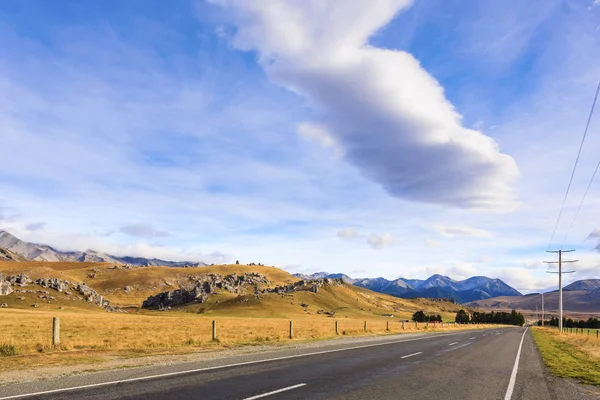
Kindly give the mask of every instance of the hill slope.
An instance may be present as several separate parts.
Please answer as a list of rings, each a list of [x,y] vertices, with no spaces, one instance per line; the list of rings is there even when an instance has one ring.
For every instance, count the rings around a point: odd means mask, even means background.
[[[440,314],[447,320],[452,320],[459,306],[441,301],[401,299],[347,284],[322,285],[318,291],[302,290],[287,292],[274,291],[276,287],[292,285],[300,280],[284,271],[273,267],[236,265],[225,265],[197,268],[176,269],[164,267],[130,268],[116,268],[111,263],[63,262],[50,263],[29,261],[20,263],[10,262],[0,262],[0,272],[6,276],[25,274],[33,280],[40,278],[53,278],[75,282],[83,282],[114,305],[128,308],[128,312],[156,312],[140,310],[141,303],[150,296],[187,286],[198,281],[217,274],[225,278],[232,275],[259,274],[267,278],[269,284],[251,285],[235,293],[224,290],[215,291],[205,302],[181,307],[178,311],[199,312],[224,316],[269,317],[296,317],[321,314],[325,317],[332,313],[337,317],[358,317],[371,318],[389,314],[408,319],[415,311],[422,310],[428,313]],[[30,309],[32,302],[36,302],[41,310],[55,309],[60,306],[67,308],[80,307],[99,310],[99,307],[77,300],[75,295],[69,295],[32,284],[22,288],[14,286],[15,291],[9,295],[0,297],[11,308],[23,308]],[[38,290],[47,290],[53,299],[41,301],[37,293],[24,293]]]
[[[587,280],[572,283],[569,290],[563,287],[563,308],[565,313],[592,314],[600,314],[600,289],[588,283],[596,280]],[[541,311],[542,298],[541,294],[536,293],[517,297],[511,297],[503,296],[482,300],[478,300],[467,303],[468,306],[485,309],[489,309],[506,310],[515,309],[523,311],[535,311],[536,307]],[[554,314],[558,312],[558,291],[544,293],[544,305],[545,311],[549,314]],[[575,289],[589,286],[590,290],[575,290]]]
[[[19,262],[28,261],[25,258],[15,253],[14,253],[7,249],[0,247],[0,261],[8,261]]]

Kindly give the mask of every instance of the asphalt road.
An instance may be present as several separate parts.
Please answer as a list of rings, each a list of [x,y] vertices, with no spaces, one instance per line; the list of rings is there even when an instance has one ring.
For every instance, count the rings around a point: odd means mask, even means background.
[[[67,381],[30,385],[17,385],[0,387],[0,400],[21,398],[44,399],[143,399],[147,400],[170,399],[182,400],[187,399],[289,399],[463,399],[467,400],[520,399],[582,399],[589,398],[571,383],[546,376],[541,359],[530,334],[524,327],[424,335],[402,336],[350,344],[276,353],[250,359],[232,359],[213,365],[190,365],[170,371],[120,371],[93,382],[82,381],[77,385]],[[31,397],[26,393],[45,392]]]

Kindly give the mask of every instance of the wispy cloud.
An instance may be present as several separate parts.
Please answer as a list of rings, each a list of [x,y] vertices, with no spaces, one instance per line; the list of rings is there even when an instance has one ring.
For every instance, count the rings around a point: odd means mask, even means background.
[[[392,245],[394,241],[394,239],[392,235],[388,233],[385,233],[380,235],[378,234],[373,234],[369,235],[367,241],[370,246],[376,249],[380,249]]]
[[[141,223],[135,223],[121,226],[118,231],[119,232],[130,236],[144,238],[149,238],[166,237],[171,235],[167,232],[158,230],[149,224]]]
[[[353,228],[346,228],[339,230],[336,235],[338,237],[344,239],[353,239],[357,237],[358,237],[358,232]]]
[[[517,173],[516,165],[510,156],[500,153],[494,140],[480,132],[461,126],[461,117],[446,98],[440,84],[420,66],[418,61],[409,53],[378,48],[368,44],[368,38],[409,5],[410,1],[394,1],[378,2],[365,9],[362,2],[337,1],[325,7],[319,2],[288,3],[283,1],[267,4],[225,0],[216,2],[231,9],[237,30],[232,43],[241,50],[258,50],[260,61],[272,80],[305,97],[322,118],[319,122],[343,149],[347,160],[360,169],[366,177],[382,185],[389,194],[400,198],[470,208],[514,209],[515,197],[511,184]]]
[[[435,224],[434,229],[441,235],[449,238],[462,237],[487,238],[493,237],[492,233],[484,229],[481,229],[468,226],[450,226],[442,224]]]

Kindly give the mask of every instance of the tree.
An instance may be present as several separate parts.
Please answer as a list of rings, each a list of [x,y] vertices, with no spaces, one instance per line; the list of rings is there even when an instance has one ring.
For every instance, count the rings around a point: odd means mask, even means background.
[[[236,260],[235,264],[238,265],[239,264],[239,260]]]
[[[427,318],[424,312],[422,311],[418,311],[413,314],[412,319],[415,322],[426,322]]]
[[[469,319],[469,315],[462,309],[458,311],[456,315],[455,320],[457,323],[464,324],[469,323],[470,317]]]

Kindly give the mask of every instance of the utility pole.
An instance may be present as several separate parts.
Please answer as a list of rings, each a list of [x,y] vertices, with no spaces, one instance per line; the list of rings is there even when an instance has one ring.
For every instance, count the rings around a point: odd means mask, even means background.
[[[562,263],[573,263],[579,260],[562,260],[562,254],[568,252],[572,252],[576,250],[557,250],[555,251],[546,251],[552,253],[558,253],[558,261],[544,261],[545,263],[554,264],[558,264],[559,272],[549,271],[546,272],[550,273],[554,273],[558,274],[559,280],[559,322],[558,320],[559,327],[559,331],[562,332],[563,330],[563,309],[562,286],[562,274],[576,272],[574,271],[562,271]]]
[[[541,294],[542,298],[542,326],[546,325],[545,324],[544,319],[545,318],[544,313],[544,293]]]

